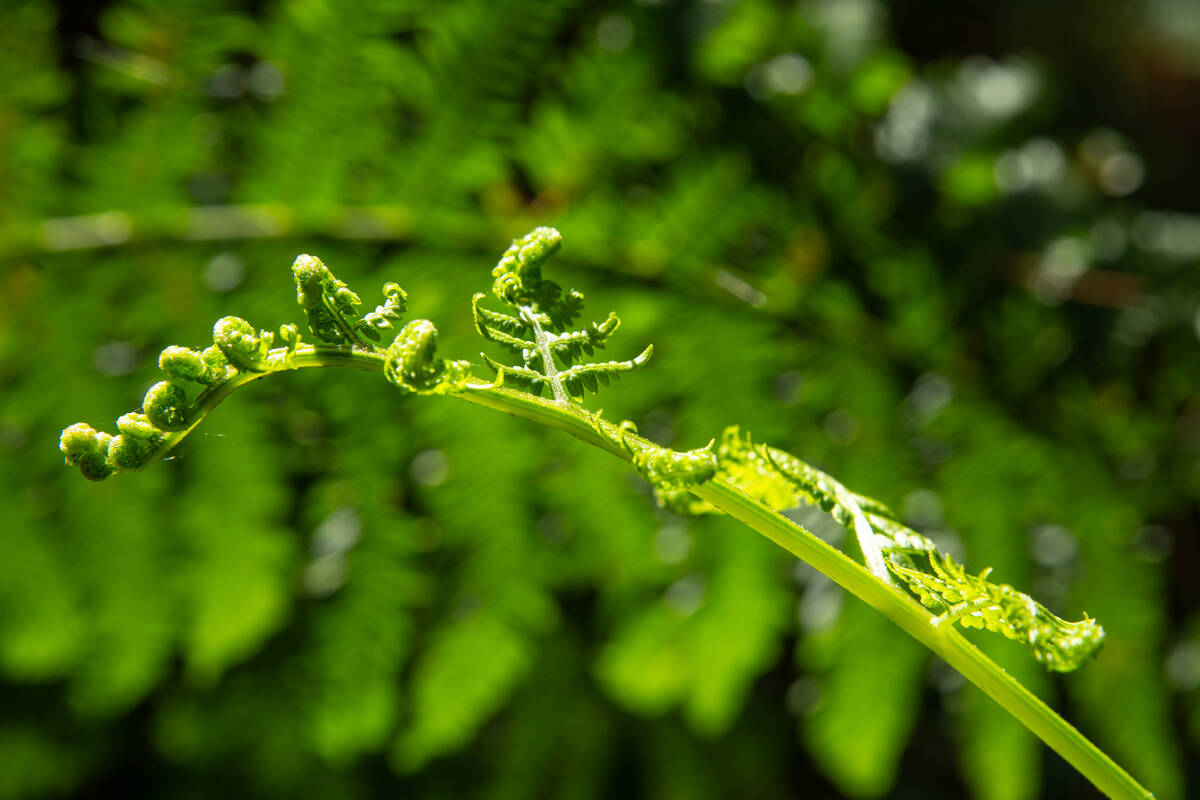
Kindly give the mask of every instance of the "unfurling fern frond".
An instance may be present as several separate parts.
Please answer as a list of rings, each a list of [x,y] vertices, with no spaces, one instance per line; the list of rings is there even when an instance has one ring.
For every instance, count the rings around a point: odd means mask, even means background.
[[[604,346],[621,323],[613,312],[603,322],[572,330],[568,328],[582,311],[583,295],[574,289],[564,292],[560,286],[542,277],[542,266],[561,247],[561,234],[553,228],[541,227],[513,243],[493,271],[495,297],[514,311],[514,315],[489,310],[479,305],[485,296],[481,293],[474,296],[472,303],[475,326],[480,335],[521,358],[521,365],[504,365],[483,353],[483,363],[509,386],[525,390],[539,397],[548,387],[556,403],[565,403],[584,394],[585,390],[594,392],[623,373],[644,365],[653,353],[651,345],[632,360],[579,364],[583,357]]]
[[[973,576],[950,557],[940,552],[932,541],[898,522],[890,510],[876,501],[851,492],[829,476],[780,449],[754,444],[735,427],[727,429],[717,450],[718,475],[766,505],[780,512],[801,503],[817,505],[855,534],[868,567],[885,581],[894,577],[936,616],[934,625],[957,622],[965,627],[985,629],[1023,643],[1040,663],[1055,671],[1071,671],[1085,663],[1103,645],[1104,629],[1088,616],[1078,622],[1066,622],[1025,594],[1008,585],[987,581],[989,570]]]
[[[363,302],[346,284],[335,277],[319,258],[305,254],[297,257],[292,268],[297,286],[297,300],[303,309],[313,334],[323,342],[336,345],[356,345],[369,347],[382,341],[383,333],[391,330],[407,307],[407,295],[396,283],[387,283],[384,288],[385,301],[372,312],[362,316],[359,309]]]
[[[384,286],[385,301],[372,312],[360,314],[361,299],[314,257],[301,255],[293,265],[298,298],[318,343],[302,343],[296,325],[283,325],[275,335],[236,317],[224,317],[213,328],[213,344],[202,350],[168,346],[158,360],[166,379],[149,388],[141,410],[121,416],[116,437],[79,422],[63,430],[59,443],[66,460],[92,481],[143,467],[175,446],[231,391],[272,372],[309,367],[351,367],[380,373],[405,393],[450,395],[565,431],[632,462],[666,508],[683,513],[726,512],[797,555],[876,608],[982,688],[1113,797],[1148,797],[1141,787],[1011,677],[964,641],[952,623],[992,631],[1025,644],[1048,669],[1065,672],[1082,665],[1101,645],[1105,632],[1092,618],[1066,622],[1015,588],[988,581],[988,570],[972,575],[926,538],[902,525],[884,505],[851,491],[830,476],[779,449],[753,443],[735,427],[704,447],[678,452],[639,437],[632,422],[615,425],[572,401],[648,361],[652,348],[629,360],[586,363],[584,358],[605,345],[621,324],[613,313],[602,322],[571,328],[582,309],[583,295],[543,279],[542,267],[561,245],[561,235],[551,228],[540,228],[513,243],[493,271],[493,293],[510,313],[482,308],[482,293],[471,300],[476,330],[520,360],[509,366],[484,355],[484,364],[498,376],[493,385],[473,382],[469,363],[437,357],[437,329],[428,319],[409,321],[386,348],[380,344],[405,309],[406,295],[396,283]],[[869,573],[779,513],[802,503],[816,504],[854,533]],[[405,738],[406,759],[427,758],[436,733]],[[554,402],[537,399],[549,387]]]

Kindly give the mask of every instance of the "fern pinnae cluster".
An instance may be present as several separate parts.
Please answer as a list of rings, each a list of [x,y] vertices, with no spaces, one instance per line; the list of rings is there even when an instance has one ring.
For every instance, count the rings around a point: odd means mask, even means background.
[[[927,538],[901,524],[884,504],[852,492],[834,479],[783,450],[752,442],[735,427],[725,430],[719,450],[719,475],[776,510],[784,510],[802,502],[818,506],[855,534],[867,564],[878,579],[891,583],[893,577],[932,613],[935,627],[956,622],[964,627],[985,629],[1024,644],[1037,660],[1052,671],[1071,671],[1083,665],[1097,652],[1104,640],[1104,629],[1089,616],[1078,622],[1064,621],[1027,595],[1008,585],[988,581],[990,568],[974,576]],[[879,575],[872,563],[876,558],[884,573]]]
[[[1063,620],[1028,595],[1006,584],[999,584],[988,580],[992,568],[986,568],[977,575],[970,574],[951,557],[940,552],[932,541],[897,522],[885,508],[869,515],[889,570],[907,586],[923,605],[935,614],[934,625],[958,623],[969,628],[985,629],[1024,644],[1038,661],[1053,671],[1066,672],[1076,669],[1088,661],[1102,646],[1105,635],[1103,627],[1086,615],[1078,622]]]
[[[471,301],[476,330],[484,337],[523,359],[520,365],[504,365],[482,353],[483,364],[508,385],[526,389],[538,397],[549,387],[555,403],[565,404],[589,391],[595,392],[623,373],[643,366],[653,354],[652,344],[631,360],[582,363],[583,357],[604,346],[621,324],[614,312],[603,321],[577,329],[569,328],[582,311],[583,295],[574,289],[563,291],[557,284],[542,277],[541,267],[561,246],[561,234],[553,228],[541,227],[514,242],[493,270],[493,293],[498,300],[512,309],[514,314],[496,312],[480,306],[485,294],[476,294]]]

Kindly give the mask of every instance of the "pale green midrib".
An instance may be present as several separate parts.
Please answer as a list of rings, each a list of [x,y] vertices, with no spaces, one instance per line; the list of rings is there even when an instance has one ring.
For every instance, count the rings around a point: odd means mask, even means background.
[[[948,626],[934,627],[931,614],[905,593],[877,580],[870,572],[828,544],[719,478],[691,488],[695,495],[743,523],[828,576],[831,580],[866,602],[951,665],[1027,727],[1113,800],[1146,800],[1154,796],[1060,716],[966,640],[962,634]],[[569,433],[628,462],[631,454],[621,444],[621,429],[573,403],[557,403],[501,387],[470,385],[450,396]],[[301,345],[292,356],[290,365],[255,373],[241,373],[201,393],[192,412],[195,417],[187,430],[168,434],[157,459],[183,439],[220,402],[239,387],[272,373],[310,367],[346,367],[382,373],[386,356],[380,351],[321,345]],[[624,436],[652,444],[644,438],[625,432]]]
[[[570,401],[564,388],[555,363],[549,338],[538,320],[537,315],[531,307],[523,305],[519,309],[522,317],[530,324],[534,334],[535,345],[542,360],[546,376],[551,386],[556,402],[565,404]]]

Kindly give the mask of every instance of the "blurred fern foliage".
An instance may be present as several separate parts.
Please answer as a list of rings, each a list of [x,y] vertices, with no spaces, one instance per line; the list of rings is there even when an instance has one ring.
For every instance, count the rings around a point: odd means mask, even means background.
[[[1000,710],[866,608],[762,541],[721,520],[662,512],[617,462],[565,438],[480,410],[409,401],[372,376],[296,374],[244,391],[158,469],[91,486],[64,468],[52,442],[75,419],[109,420],[156,379],[155,354],[174,341],[204,341],[207,321],[233,313],[271,326],[293,318],[286,267],[299,251],[316,252],[353,286],[401,280],[417,316],[438,319],[445,352],[475,352],[476,334],[465,302],[509,239],[545,222],[571,242],[556,264],[571,284],[621,310],[624,339],[655,344],[654,369],[603,397],[606,413],[677,449],[697,447],[734,420],[902,512],[906,524],[1067,617],[1101,619],[1109,640],[1093,664],[1066,679],[1051,676],[1008,641],[978,642],[1164,799],[1200,793],[1200,598],[1189,575],[1200,569],[1199,222],[1188,98],[1200,80],[1182,3],[1100,3],[1060,49],[1013,21],[1048,13],[1022,1],[991,18],[991,35],[950,43],[914,29],[912,3],[848,0],[690,2],[271,2],[114,0],[93,7],[15,0],[0,11],[0,799],[122,792],[147,795],[599,797],[1090,797],[1092,789]],[[1126,30],[1138,31],[1120,76],[1074,68]]]

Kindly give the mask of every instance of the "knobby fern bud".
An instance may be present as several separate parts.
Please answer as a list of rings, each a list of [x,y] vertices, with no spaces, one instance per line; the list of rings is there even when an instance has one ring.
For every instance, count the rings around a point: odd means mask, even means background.
[[[60,437],[60,449],[64,454],[66,463],[79,466],[84,477],[93,481],[100,481],[111,475],[114,470],[108,461],[108,449],[113,437],[109,434],[97,431],[85,423],[77,423],[65,428]]]
[[[185,430],[189,425],[187,410],[188,400],[186,393],[180,386],[169,381],[162,381],[154,385],[147,391],[143,403],[144,414],[154,426],[165,431],[174,431]]]
[[[147,463],[154,447],[150,441],[132,436],[122,434],[110,439],[106,454],[108,464],[112,467],[119,470],[132,470],[139,469]]]
[[[137,439],[148,440],[155,440],[161,436],[162,431],[156,428],[145,414],[134,412],[129,412],[118,418],[117,425],[121,435]]]
[[[208,362],[204,354],[190,348],[177,346],[170,346],[162,351],[159,358],[159,366],[169,377],[208,385],[212,385],[225,377],[226,370],[223,365],[219,367]]]
[[[230,363],[218,347],[214,344],[204,349],[201,353],[202,358],[205,364],[223,374],[229,369]]]
[[[73,466],[78,465],[82,457],[86,454],[99,451],[98,432],[86,423],[79,422],[72,425],[63,430],[60,437],[60,449],[64,454],[66,463]]]
[[[278,336],[281,343],[292,353],[300,343],[300,335],[298,327],[293,324],[285,324],[280,327]]]
[[[93,481],[100,481],[110,476],[115,470],[108,460],[108,449],[113,438],[110,434],[103,432],[97,432],[97,450],[85,454],[80,458],[79,465],[82,475],[87,479]]]
[[[119,470],[134,470],[145,466],[164,432],[154,426],[146,415],[138,412],[129,412],[118,418],[117,424],[120,434],[112,439],[107,450],[107,460],[112,467]]]
[[[354,321],[358,319],[358,309],[362,300],[342,282],[335,277],[319,258],[303,253],[294,260],[292,268],[297,287],[297,300],[304,311],[311,330],[321,340],[331,344],[355,344]]]
[[[392,331],[407,307],[407,295],[397,283],[387,283],[383,289],[385,301],[365,316],[358,311],[363,302],[346,284],[335,277],[319,259],[306,254],[298,257],[292,267],[297,287],[297,298],[305,313],[310,329],[321,340],[329,344],[359,346],[372,348],[383,339],[383,334]]]
[[[241,370],[259,372],[263,370],[263,362],[274,338],[268,331],[257,331],[246,321],[237,317],[229,316],[220,319],[215,323],[213,331],[214,343],[231,364]]]

